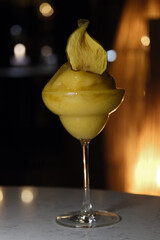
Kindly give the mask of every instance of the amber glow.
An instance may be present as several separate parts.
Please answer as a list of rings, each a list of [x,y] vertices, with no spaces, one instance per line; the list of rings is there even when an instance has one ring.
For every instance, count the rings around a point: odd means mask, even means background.
[[[149,106],[149,114],[147,114],[144,124],[143,128],[139,136],[138,135],[137,150],[138,150],[136,156],[135,165],[133,169],[133,179],[132,184],[129,189],[133,192],[137,192],[156,195],[160,195],[160,131],[159,120],[160,112],[159,95],[158,98],[154,98],[154,104],[156,105]]]
[[[50,17],[54,12],[54,9],[53,8],[49,3],[45,2],[41,4],[39,8],[40,13],[44,16],[46,17]]]
[[[115,41],[113,46],[117,53],[117,59],[109,66],[109,70],[115,78],[118,86],[125,88],[126,92],[124,103],[122,105],[113,116],[111,116],[106,129],[106,137],[108,138],[107,167],[109,179],[107,179],[109,187],[112,189],[136,193],[145,194],[160,195],[160,98],[158,84],[155,75],[153,76],[150,72],[150,48],[145,48],[150,45],[149,24],[149,20],[160,18],[160,4],[159,0],[146,0],[142,2],[138,0],[128,0],[125,5],[119,23],[117,30]],[[152,88],[153,83],[156,85]]]
[[[131,192],[147,194],[159,195],[160,193],[160,153],[156,153],[154,147],[148,146],[146,149],[144,148],[143,147],[137,159],[137,164],[136,162],[135,167],[133,170],[133,185],[130,190]]]
[[[160,188],[160,166],[158,166],[157,171],[157,184]]]

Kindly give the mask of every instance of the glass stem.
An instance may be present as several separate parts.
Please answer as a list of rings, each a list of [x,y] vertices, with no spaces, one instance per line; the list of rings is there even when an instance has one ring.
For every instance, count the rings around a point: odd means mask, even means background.
[[[90,191],[89,174],[89,145],[90,141],[88,140],[81,140],[81,142],[83,153],[83,160],[84,176],[84,187],[83,204],[82,213],[85,214],[89,213],[91,211],[92,207],[90,200]]]

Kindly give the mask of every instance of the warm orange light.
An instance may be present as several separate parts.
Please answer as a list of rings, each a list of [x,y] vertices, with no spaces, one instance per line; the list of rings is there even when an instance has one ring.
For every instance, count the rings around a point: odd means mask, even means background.
[[[157,184],[160,188],[160,166],[158,166],[157,171]]]
[[[143,1],[143,6],[139,0],[130,0],[125,3],[121,18],[120,18],[113,46],[117,51],[117,57],[116,61],[109,65],[109,70],[113,75],[118,85],[125,89],[125,98],[124,102],[108,123],[108,128],[106,128],[106,136],[108,140],[107,159],[107,169],[109,176],[107,179],[107,185],[111,189],[130,192],[156,195],[160,195],[160,100],[158,76],[158,71],[151,75],[150,55],[148,51],[144,51],[150,46],[149,27],[150,20],[160,18],[159,0],[147,1]]]
[[[141,130],[139,135],[137,135],[137,141],[136,146],[137,148],[133,156],[134,162],[133,170],[130,173],[130,177],[132,180],[130,186],[128,190],[135,193],[140,193],[156,195],[160,195],[160,127],[159,122],[160,110],[159,99],[160,101],[159,95],[153,98],[154,102],[154,106],[153,104],[149,106],[149,114],[143,120],[143,127]]]
[[[159,158],[160,160],[160,152],[158,153],[156,148],[154,147],[149,145],[146,149],[144,148],[145,149],[142,148],[141,150],[134,169],[133,184],[132,191],[137,193],[152,194],[157,194],[157,196],[160,192],[160,166],[159,168],[160,163]]]
[[[41,4],[39,8],[40,13],[44,16],[46,17],[50,17],[54,12],[54,9],[53,8],[49,3],[45,2]]]

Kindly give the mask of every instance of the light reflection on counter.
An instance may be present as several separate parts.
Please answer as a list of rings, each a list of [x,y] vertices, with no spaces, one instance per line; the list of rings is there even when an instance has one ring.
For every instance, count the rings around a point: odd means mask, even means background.
[[[2,189],[0,189],[0,203],[3,201],[4,197]]]
[[[25,204],[29,204],[33,202],[34,198],[34,194],[33,190],[26,188],[24,188],[21,192],[21,198],[22,202],[27,203]]]
[[[20,195],[19,195],[22,202],[26,204],[28,204],[32,203],[35,198],[37,191],[37,190],[33,188],[25,187],[26,188],[22,188],[20,192]],[[4,193],[3,188],[0,188],[0,205],[4,200]]]

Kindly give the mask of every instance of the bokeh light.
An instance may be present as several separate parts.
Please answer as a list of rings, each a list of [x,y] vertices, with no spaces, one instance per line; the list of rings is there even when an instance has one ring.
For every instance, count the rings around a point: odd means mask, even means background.
[[[114,62],[116,60],[117,56],[117,54],[115,50],[108,50],[107,53],[107,61],[110,62]]]
[[[50,46],[46,45],[42,47],[41,50],[41,54],[43,57],[47,57],[52,54],[52,48]]]
[[[25,56],[26,52],[26,48],[24,44],[20,43],[19,43],[15,45],[14,48],[14,56],[17,58],[21,58]]]
[[[150,38],[147,36],[142,36],[141,38],[141,42],[143,46],[149,46],[150,44]]]
[[[19,36],[22,32],[22,27],[20,25],[16,24],[14,25],[12,25],[10,29],[10,34],[13,36]]]
[[[56,55],[56,54],[53,53],[52,47],[48,45],[44,45],[41,49],[41,56],[42,56],[44,60],[47,65],[54,65],[56,68],[58,63],[58,59]]]
[[[49,17],[54,13],[54,9],[53,8],[49,3],[45,2],[41,4],[40,5],[39,10],[41,14],[45,17]]]

